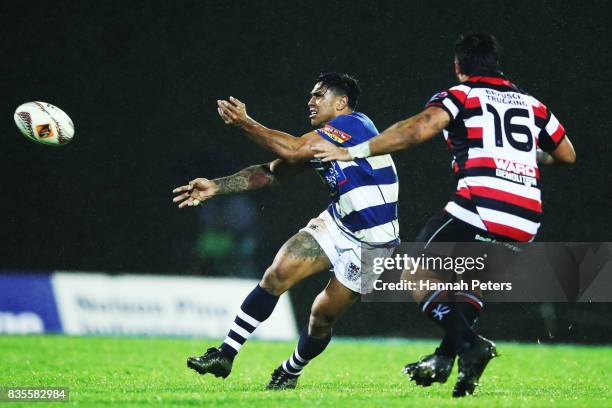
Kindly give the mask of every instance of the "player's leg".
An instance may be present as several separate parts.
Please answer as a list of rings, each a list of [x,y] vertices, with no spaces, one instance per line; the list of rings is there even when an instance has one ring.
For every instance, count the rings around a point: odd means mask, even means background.
[[[291,356],[286,360],[275,370],[267,387],[269,389],[282,389],[295,388],[298,379],[302,371],[309,362],[323,352],[331,340],[333,326],[337,321],[355,302],[358,298],[359,294],[349,289],[339,282],[334,275],[330,280],[326,288],[315,298],[311,310],[309,325],[302,330],[297,346]]]
[[[443,292],[435,291],[433,292],[414,293],[415,299],[421,306],[421,310],[426,314],[441,302],[447,302],[465,320],[470,328],[473,326],[480,314],[483,302],[479,292],[466,291],[456,292]],[[416,241],[429,243],[442,242],[474,242],[475,232],[473,228],[445,213],[432,218],[418,236]],[[457,346],[450,335],[446,334],[437,350],[439,354],[454,358],[457,353]],[[436,280],[435,273],[428,271],[429,275],[422,278]],[[470,281],[465,275],[454,275],[457,278]]]
[[[472,328],[479,315],[483,304],[479,293],[464,291],[459,292],[437,291],[425,292],[414,291],[413,296],[420,305],[421,311],[430,318],[444,330],[444,336],[440,345],[433,354],[422,357],[418,362],[407,364],[403,370],[414,381],[419,385],[427,386],[435,382],[445,382],[450,374],[456,356],[459,351],[467,350],[477,339],[477,335],[473,332]],[[472,228],[464,228],[467,226],[446,213],[431,219],[416,239],[417,242],[424,242],[429,244],[433,242],[452,242],[473,241],[474,234]],[[428,280],[432,282],[441,281],[440,277],[432,271],[420,270],[415,274],[403,276],[413,280]]]
[[[272,264],[266,271],[261,281],[247,297],[243,303],[233,325],[221,347],[222,352],[232,358],[237,354],[240,348],[260,323],[267,319],[272,313],[281,294],[300,281],[314,274],[328,270],[331,266],[330,261],[313,236],[305,232],[300,231],[285,243],[278,252]]]
[[[456,356],[458,352],[467,348],[475,338],[472,327],[476,320],[482,307],[482,302],[479,291],[415,290],[411,292],[415,301],[419,304],[420,310],[444,329],[445,335],[440,345],[435,353],[452,358]],[[472,275],[467,272],[458,276],[453,280],[441,277],[438,273],[427,270],[419,269],[416,273],[405,271],[402,276],[404,280],[411,280],[415,282],[444,283],[452,282],[456,283],[463,282],[471,282]]]
[[[219,348],[211,348],[202,356],[188,358],[187,365],[201,374],[211,373],[225,378],[230,373],[233,360],[241,348],[260,323],[266,320],[272,313],[281,294],[301,280],[317,273],[328,270],[331,266],[328,258],[312,235],[305,232],[300,231],[286,242],[278,252],[272,264],[266,271],[261,281],[245,298],[224,341]]]

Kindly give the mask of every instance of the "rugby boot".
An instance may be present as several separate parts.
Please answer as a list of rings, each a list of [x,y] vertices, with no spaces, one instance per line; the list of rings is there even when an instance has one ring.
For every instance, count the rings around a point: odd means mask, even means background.
[[[434,353],[423,357],[417,362],[408,364],[404,367],[403,372],[404,374],[408,375],[409,379],[413,381],[418,385],[425,387],[429,386],[433,383],[437,382],[442,383],[446,382],[452,370],[455,358]]]
[[[201,356],[187,357],[187,366],[202,375],[210,373],[218,377],[226,378],[230,374],[234,360],[225,355],[217,348],[209,348],[204,355]]]
[[[452,393],[452,397],[462,397],[473,394],[475,389],[479,385],[478,381],[490,360],[498,355],[495,344],[482,336],[477,336],[473,345],[466,351],[459,355],[458,364],[458,377]]]
[[[271,390],[277,390],[292,389],[296,388],[299,376],[289,374],[280,366],[275,369],[271,376],[270,381],[266,387],[266,389]]]

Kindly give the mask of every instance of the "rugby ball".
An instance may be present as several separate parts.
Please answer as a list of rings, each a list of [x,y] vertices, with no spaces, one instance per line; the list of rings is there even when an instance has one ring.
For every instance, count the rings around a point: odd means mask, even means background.
[[[15,110],[14,119],[16,124],[23,136],[35,142],[47,145],[60,146],[67,144],[72,140],[75,132],[73,122],[67,114],[57,107],[48,103],[35,101],[22,104]]]

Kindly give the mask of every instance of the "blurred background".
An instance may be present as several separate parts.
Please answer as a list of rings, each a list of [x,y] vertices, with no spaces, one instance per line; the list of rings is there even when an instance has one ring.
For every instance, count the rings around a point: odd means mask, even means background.
[[[280,188],[216,199],[199,208],[179,210],[172,204],[172,189],[196,177],[216,178],[274,158],[218,119],[215,100],[234,96],[246,103],[249,114],[267,126],[300,135],[309,131],[306,103],[317,74],[327,71],[347,72],[359,78],[363,92],[358,109],[371,117],[380,130],[418,111],[433,94],[454,84],[452,57],[453,43],[461,31],[478,30],[495,33],[503,48],[502,69],[510,79],[548,105],[564,125],[578,153],[578,163],[570,168],[543,168],[544,219],[538,241],[610,241],[612,181],[609,170],[610,124],[605,97],[611,72],[611,7],[607,1],[577,2],[532,1],[394,2],[336,2],[152,1],[54,1],[4,2],[0,7],[3,23],[0,27],[3,54],[1,115],[2,241],[0,248],[0,271],[7,276],[41,276],[56,271],[201,277],[259,278],[282,243],[328,205],[327,193],[313,173]],[[528,341],[611,342],[612,304],[489,304],[479,324],[489,337]],[[411,241],[429,217],[441,209],[454,188],[449,155],[442,137],[394,156],[400,177],[400,223],[402,240]],[[408,304],[359,304],[338,324],[337,335],[424,337],[437,335],[437,329]],[[16,106],[35,99],[57,105],[71,116],[77,129],[73,143],[60,149],[37,145],[20,136],[11,118]],[[321,275],[291,289],[291,305],[298,327],[306,323],[311,302],[329,278]],[[0,296],[10,297],[7,283]]]

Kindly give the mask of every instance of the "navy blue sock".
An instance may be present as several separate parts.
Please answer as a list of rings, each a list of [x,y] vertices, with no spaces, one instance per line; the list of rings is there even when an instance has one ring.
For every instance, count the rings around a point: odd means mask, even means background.
[[[323,352],[331,340],[331,334],[321,339],[313,337],[308,334],[308,327],[305,327],[301,332],[297,347],[290,358],[286,360],[282,363],[283,370],[289,374],[297,376],[300,375],[304,367],[313,359]]]
[[[239,351],[242,346],[261,322],[265,321],[272,313],[278,301],[279,297],[271,294],[264,289],[258,284],[249,294],[242,303],[239,313],[237,314],[233,324],[220,348],[223,354],[233,359]]]

